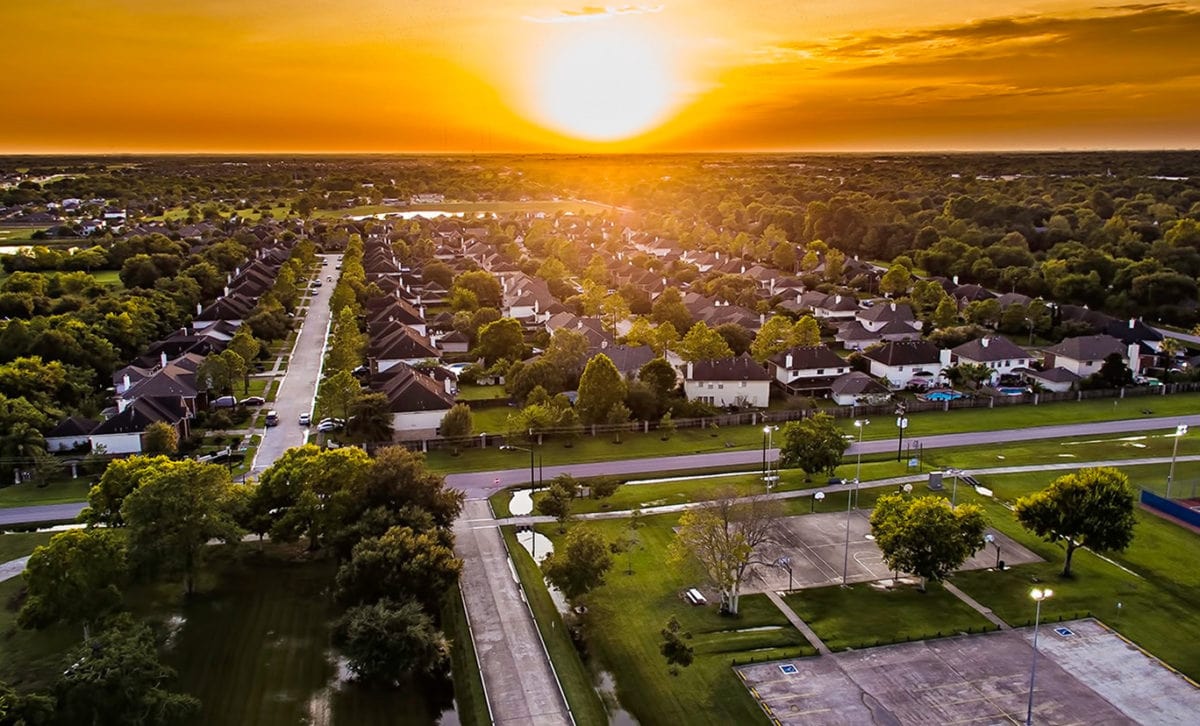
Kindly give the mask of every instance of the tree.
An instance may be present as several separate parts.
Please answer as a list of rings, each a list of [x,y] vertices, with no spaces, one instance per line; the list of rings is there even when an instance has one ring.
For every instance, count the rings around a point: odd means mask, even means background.
[[[346,420],[350,414],[350,410],[354,403],[360,397],[362,388],[360,382],[347,370],[341,370],[323,379],[320,384],[315,404],[316,414],[320,416],[331,416]]]
[[[519,360],[523,357],[524,347],[524,337],[520,322],[511,318],[504,318],[484,325],[479,332],[478,342],[473,354],[484,359],[485,365],[490,366],[500,360]]]
[[[958,309],[952,298],[948,296],[944,296],[937,305],[932,317],[932,327],[936,329],[952,327],[958,322]]]
[[[751,345],[750,350],[752,357],[760,363],[765,361],[773,355],[787,350],[795,346],[795,324],[788,317],[781,315],[774,315],[766,320],[765,324],[759,329]]]
[[[30,450],[30,461],[36,482],[38,487],[45,487],[52,480],[61,475],[65,468],[65,464],[55,455],[38,448]]]
[[[692,315],[683,302],[682,295],[676,287],[667,287],[653,302],[651,312],[651,318],[655,323],[662,324],[670,323],[678,334],[689,330],[693,323]]]
[[[410,596],[419,601],[428,612],[438,612],[446,592],[457,582],[463,562],[453,555],[451,534],[437,530],[420,533],[405,525],[389,528],[381,537],[363,539],[354,546],[351,559],[339,569],[336,578],[336,594],[339,601],[349,605],[357,605]]]
[[[667,411],[660,420],[659,425],[660,438],[664,441],[669,440],[676,430],[676,425],[671,415],[670,411]]]
[[[457,403],[446,413],[441,422],[440,427],[441,436],[453,442],[455,455],[459,449],[459,445],[473,435],[473,424],[470,406],[465,403]]]
[[[940,581],[984,545],[985,518],[981,507],[971,504],[960,505],[954,508],[942,497],[931,496],[912,498],[896,492],[879,498],[870,518],[873,535],[890,569],[917,574],[921,579],[920,591],[925,591],[927,580]]]
[[[160,662],[152,629],[125,616],[115,624],[70,653],[67,661],[69,665],[55,687],[58,721],[67,724],[138,724],[142,726],[172,726],[189,722],[200,711],[200,702],[192,696],[167,690],[163,684],[176,676],[175,672]]]
[[[660,406],[666,403],[675,390],[677,383],[677,372],[665,358],[657,357],[643,365],[638,374],[638,379],[648,384],[657,398]]]
[[[157,421],[147,426],[142,436],[142,447],[145,454],[150,456],[161,455],[172,455],[177,452],[179,440],[177,428],[165,422]]]
[[[612,408],[623,401],[627,393],[625,381],[610,358],[606,354],[601,353],[594,356],[588,361],[580,380],[576,408],[583,423],[590,425],[605,422]]]
[[[553,552],[542,561],[542,568],[547,580],[561,591],[571,603],[576,603],[590,591],[604,584],[606,575],[613,563],[610,545],[598,531],[578,526],[567,533]]]
[[[1027,529],[1050,542],[1064,541],[1066,549],[1063,577],[1070,577],[1072,557],[1076,549],[1085,546],[1098,553],[1109,551],[1123,552],[1132,542],[1136,520],[1134,513],[1136,497],[1127,477],[1114,467],[1084,468],[1057,478],[1044,490],[1018,499],[1014,508],[1015,518]]]
[[[273,540],[293,542],[307,535],[310,549],[315,550],[328,543],[361,512],[361,502],[364,479],[370,465],[370,458],[359,448],[347,447],[327,451],[309,444],[288,450],[261,475],[249,506],[249,518],[265,523]]]
[[[415,599],[400,597],[349,608],[334,624],[333,642],[347,658],[350,668],[359,679],[369,682],[392,685],[412,674],[427,676],[445,673],[448,669],[450,646],[442,632],[436,628],[432,619]]]
[[[618,478],[610,476],[604,476],[596,479],[590,484],[590,494],[593,499],[604,499],[610,497],[615,494],[622,484],[622,481]]]
[[[781,460],[784,466],[797,466],[805,471],[807,480],[815,473],[824,471],[832,474],[840,462],[845,451],[849,444],[833,418],[823,411],[801,421],[788,422],[783,429],[783,443],[781,447]]]
[[[1118,352],[1113,352],[1106,356],[1097,372],[1083,381],[1087,386],[1094,385],[1106,388],[1118,388],[1126,386],[1133,382],[1133,375],[1126,364],[1122,355]]]
[[[345,431],[356,440],[366,442],[391,442],[394,434],[391,404],[385,393],[362,390],[353,401],[349,409]]]
[[[894,263],[881,278],[879,284],[879,291],[891,296],[904,294],[912,284],[912,276],[909,270],[903,266]]]
[[[249,326],[239,326],[227,348],[234,351],[247,363],[247,374],[243,379],[243,394],[248,393],[249,374],[249,364],[257,359],[262,349],[262,344],[252,333]]]
[[[983,382],[989,379],[994,370],[985,364],[979,363],[967,363],[963,362],[945,369],[944,374],[952,384],[974,390],[978,389]]]
[[[362,504],[363,508],[383,508],[393,512],[408,508],[417,508],[429,514],[436,527],[449,529],[461,512],[466,497],[461,490],[447,488],[443,476],[430,472],[426,467],[423,455],[401,446],[390,446],[378,450],[365,471],[363,482]]]
[[[546,495],[540,499],[537,504],[538,512],[544,515],[555,517],[559,524],[560,532],[565,530],[566,523],[570,521],[572,505],[579,492],[579,485],[575,478],[567,474],[563,474],[552,479]]]
[[[678,346],[679,355],[683,360],[691,362],[706,360],[729,358],[733,357],[733,353],[727,342],[714,330],[710,328],[704,321],[700,321],[691,327]]]
[[[757,558],[760,549],[775,539],[776,524],[782,513],[782,503],[754,496],[740,497],[730,490],[725,492],[707,506],[686,511],[680,516],[678,533],[670,546],[670,561],[677,565],[690,564],[696,567],[721,594],[721,609],[735,616],[738,612],[741,586],[752,564],[766,564]]]
[[[75,529],[55,534],[46,545],[37,547],[29,559],[24,574],[28,595],[18,616],[19,625],[26,628],[42,628],[56,622],[78,623],[83,625],[86,640],[90,628],[120,607],[122,597],[120,587],[127,578],[126,551],[123,533],[109,529]]]
[[[490,273],[480,270],[474,270],[461,273],[454,279],[451,289],[451,294],[457,289],[464,289],[473,293],[478,304],[483,307],[500,308],[503,297],[502,289],[498,280]]]
[[[171,459],[164,456],[151,457],[139,455],[109,462],[98,484],[91,487],[88,497],[88,506],[80,513],[80,521],[95,525],[104,525],[110,527],[124,527],[121,511],[125,498],[142,484],[143,479],[157,470],[172,465]]]
[[[660,653],[664,656],[673,675],[677,675],[679,667],[687,667],[694,661],[694,649],[685,642],[693,637],[691,633],[683,630],[675,615],[672,615],[661,632],[663,641],[660,645]]]
[[[182,574],[188,595],[194,592],[195,574],[208,549],[208,543],[215,539],[231,544],[239,541],[244,533],[233,519],[231,508],[232,487],[227,470],[223,467],[184,459],[152,470],[142,475],[140,486],[126,496],[121,507],[121,516],[128,530],[129,556],[134,567],[149,574],[170,573]]]
[[[0,680],[0,723],[4,726],[37,726],[53,723],[55,701],[47,696],[38,694],[17,692]]]
[[[738,356],[748,351],[753,341],[753,336],[745,327],[737,323],[724,323],[716,327],[715,330],[726,342],[734,356]]]
[[[622,430],[628,422],[631,415],[631,410],[623,403],[615,403],[609,410],[605,418],[605,423],[613,427],[614,443],[621,443],[621,436]]]

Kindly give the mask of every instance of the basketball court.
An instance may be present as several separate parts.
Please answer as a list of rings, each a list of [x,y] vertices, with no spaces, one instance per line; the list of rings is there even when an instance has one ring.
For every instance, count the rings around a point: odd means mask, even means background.
[[[845,512],[813,514],[789,517],[782,520],[779,542],[762,549],[764,558],[775,563],[786,557],[791,567],[791,589],[818,587],[842,583],[843,567],[847,572],[847,582],[874,581],[892,577],[893,573],[884,562],[881,551],[870,536],[869,510],[853,510],[849,517],[849,555],[847,559],[847,516]],[[989,528],[986,532],[993,536],[995,544],[988,544],[969,559],[960,569],[969,570],[995,567],[999,558],[1009,566],[1041,561],[1040,557],[996,530]],[[748,577],[744,592],[780,591],[789,589],[789,574],[784,567],[759,567]]]
[[[1033,628],[976,635],[970,635],[838,653],[833,655],[755,664],[734,669],[768,715],[779,725],[814,726],[841,724],[1020,724],[1025,722],[1028,700]],[[1200,710],[1200,689],[1093,619],[1045,624],[1040,629],[1033,721],[1038,724],[1192,724]]]

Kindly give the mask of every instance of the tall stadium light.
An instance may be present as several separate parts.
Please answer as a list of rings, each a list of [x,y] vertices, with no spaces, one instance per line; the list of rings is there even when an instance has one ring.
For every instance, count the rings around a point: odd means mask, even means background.
[[[1038,656],[1038,637],[1040,621],[1040,611],[1042,602],[1053,595],[1053,591],[1048,588],[1034,588],[1030,594],[1036,603],[1033,645],[1033,652],[1027,710],[1027,714],[1025,722],[1026,726],[1032,726],[1032,715],[1034,700],[1034,689]]]
[[[1174,441],[1172,457],[1167,480],[1166,495],[1167,500],[1171,498],[1171,488],[1173,481],[1179,441],[1188,431],[1188,427],[1185,423],[1177,426]]]

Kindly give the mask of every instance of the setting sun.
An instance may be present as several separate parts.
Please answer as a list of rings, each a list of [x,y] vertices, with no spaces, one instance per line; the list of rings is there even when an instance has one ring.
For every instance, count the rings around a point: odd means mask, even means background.
[[[616,141],[639,134],[662,122],[671,110],[676,85],[665,52],[648,35],[627,29],[589,27],[550,46],[541,62],[535,87],[537,114],[545,124],[567,135],[593,141]]]

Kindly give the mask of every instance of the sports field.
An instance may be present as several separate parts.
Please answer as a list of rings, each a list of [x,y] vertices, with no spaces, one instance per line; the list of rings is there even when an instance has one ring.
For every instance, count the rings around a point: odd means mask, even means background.
[[[741,666],[735,670],[769,716],[780,725],[957,723],[1024,724],[1028,706],[1033,628],[994,633],[969,635],[846,652],[825,656]],[[1200,689],[1093,619],[1041,625],[1032,718],[1036,724],[1192,724],[1200,710]]]

